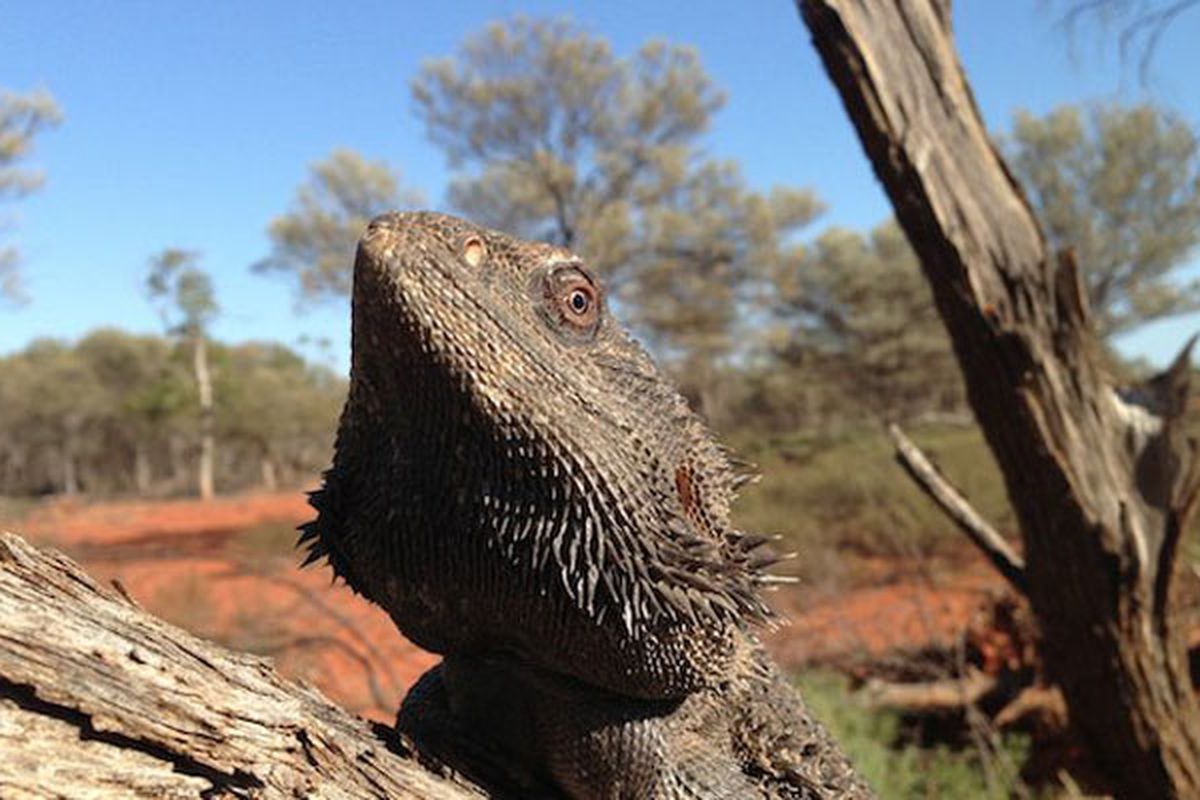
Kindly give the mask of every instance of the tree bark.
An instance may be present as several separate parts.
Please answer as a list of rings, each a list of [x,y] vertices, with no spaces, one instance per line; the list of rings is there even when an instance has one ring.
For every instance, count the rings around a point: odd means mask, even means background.
[[[231,652],[157,620],[117,592],[101,587],[61,554],[36,549],[13,534],[0,532],[0,797],[26,798],[91,797],[183,798],[219,797],[424,798],[455,800],[483,797],[484,793],[461,778],[439,776],[423,768],[386,726],[369,724],[332,705],[313,688],[283,680],[265,658]]]
[[[214,495],[214,473],[215,447],[213,390],[207,355],[206,337],[201,333],[196,333],[193,342],[193,367],[199,395],[200,413],[200,452],[198,468],[198,489],[200,497],[205,500],[210,500]]]
[[[134,446],[134,477],[135,489],[138,496],[143,497],[147,496],[150,491],[152,478],[148,448],[144,443],[139,441]]]
[[[171,432],[168,441],[168,450],[171,473],[169,486],[172,492],[186,489],[191,482],[190,472],[185,462],[185,442],[179,433]]]
[[[1054,260],[1028,204],[990,141],[955,53],[947,4],[936,0],[797,0],[802,16],[926,274],[963,370],[973,408],[1002,471],[1022,529],[1029,597],[1044,634],[1046,665],[1067,699],[1071,716],[1120,797],[1200,797],[1200,715],[1187,670],[1182,632],[1176,622],[1171,587],[1179,539],[1197,495],[1195,459],[1177,424],[1186,399],[1186,358],[1135,398],[1118,396],[1103,369],[1081,279],[1070,255]]]
[[[261,456],[260,463],[261,476],[263,488],[267,491],[272,492],[276,491],[279,485],[275,461],[270,454],[265,454]]]
[[[68,413],[64,422],[63,444],[61,450],[63,491],[68,496],[73,497],[79,494],[80,488],[77,459],[79,434],[82,422],[76,414]]]

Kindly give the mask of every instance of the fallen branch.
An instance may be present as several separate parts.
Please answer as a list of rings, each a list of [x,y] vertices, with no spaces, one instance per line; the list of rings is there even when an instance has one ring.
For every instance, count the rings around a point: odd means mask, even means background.
[[[896,459],[909,475],[943,511],[971,540],[1015,589],[1023,595],[1027,593],[1027,581],[1024,562],[1005,540],[940,473],[924,454],[896,424],[890,424],[888,430],[896,449]]]
[[[14,534],[0,532],[0,796],[43,798],[63,796],[321,798],[429,798],[445,800],[486,796],[461,778],[439,776],[422,767],[386,726],[369,724],[330,704],[315,688],[282,679],[267,659],[229,651],[156,619],[111,589],[100,586],[61,553],[36,549]]]
[[[918,683],[895,683],[877,680],[868,681],[863,690],[868,705],[874,708],[885,708],[915,713],[932,713],[940,711],[958,711],[975,704],[997,686],[997,678],[975,670],[963,677]]]

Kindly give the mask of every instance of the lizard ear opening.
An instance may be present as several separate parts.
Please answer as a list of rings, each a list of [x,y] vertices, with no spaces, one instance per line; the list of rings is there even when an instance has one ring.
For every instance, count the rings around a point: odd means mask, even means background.
[[[686,516],[691,517],[694,512],[695,500],[692,483],[692,470],[689,463],[683,462],[676,467],[675,482],[678,496]]]
[[[704,493],[703,481],[699,480],[695,469],[690,460],[685,460],[676,467],[675,476],[675,487],[686,519],[697,534],[712,536],[717,527],[708,510]]]

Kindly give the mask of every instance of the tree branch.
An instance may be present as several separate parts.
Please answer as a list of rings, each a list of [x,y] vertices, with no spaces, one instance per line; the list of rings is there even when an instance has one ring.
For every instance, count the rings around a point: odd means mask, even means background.
[[[267,659],[228,651],[156,619],[114,591],[100,586],[64,555],[36,549],[14,534],[0,532],[0,796],[59,797],[66,786],[73,796],[172,797],[226,796],[351,798],[358,797],[462,799],[486,796],[482,790],[459,778],[438,776],[422,767],[390,728],[365,722],[334,706],[313,688],[282,679]]]
[[[869,705],[873,708],[886,708],[918,713],[932,713],[940,711],[961,710],[976,703],[999,685],[997,679],[977,670],[973,670],[963,677],[917,683],[897,683],[878,680],[868,681],[863,690]]]
[[[1000,535],[940,473],[924,454],[896,424],[890,424],[888,430],[896,449],[896,459],[908,474],[937,505],[982,552],[999,572],[1023,596],[1027,590],[1027,579],[1023,560]]]

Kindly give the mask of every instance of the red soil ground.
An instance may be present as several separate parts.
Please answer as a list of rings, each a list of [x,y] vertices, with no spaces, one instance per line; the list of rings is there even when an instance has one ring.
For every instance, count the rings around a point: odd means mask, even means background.
[[[115,581],[148,610],[199,634],[239,648],[273,656],[281,672],[314,683],[338,703],[359,714],[388,722],[405,691],[437,658],[403,639],[383,613],[340,584],[331,585],[327,568],[297,570],[291,528],[312,516],[301,492],[226,497],[212,502],[188,501],[81,503],[54,502],[39,506],[19,520],[0,519],[0,528],[14,529],[34,542],[56,546],[81,561],[95,577]],[[896,650],[913,651],[930,644],[951,645],[1001,584],[983,565],[903,575],[896,564],[875,560],[858,565],[857,572],[868,576],[864,587],[840,592],[793,586],[773,598],[791,622],[769,635],[769,646],[788,667],[881,655]]]

